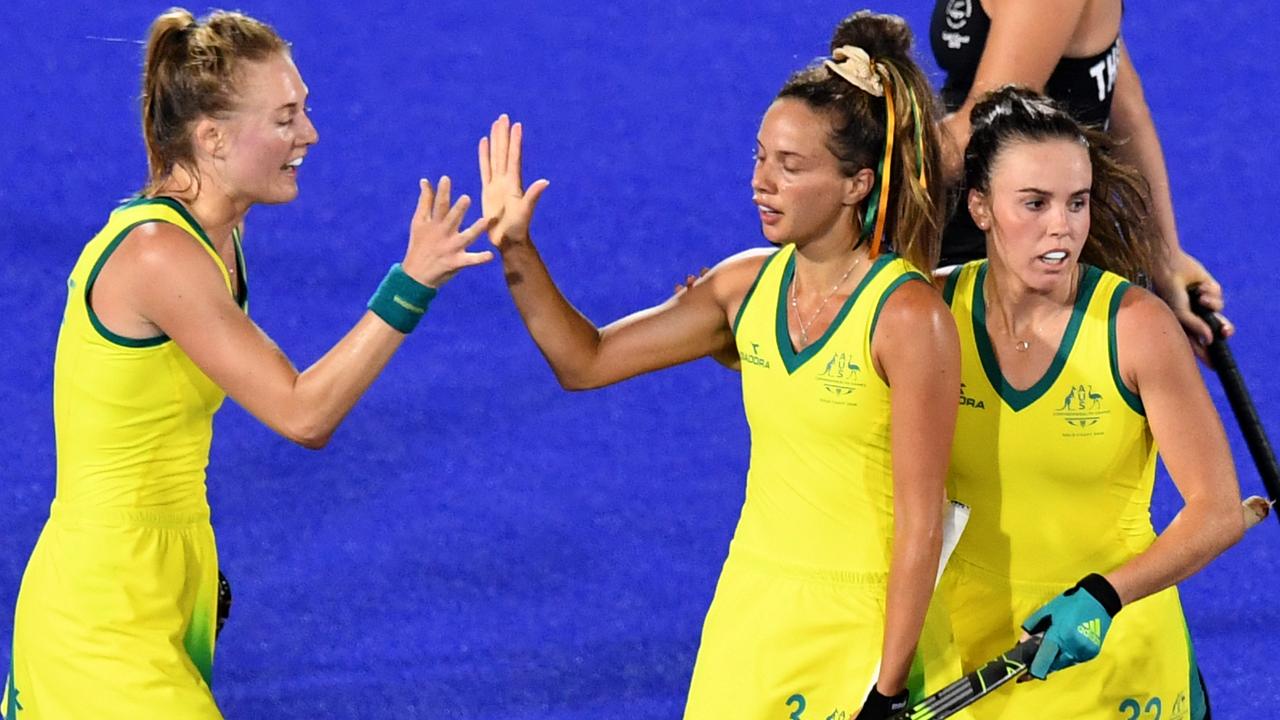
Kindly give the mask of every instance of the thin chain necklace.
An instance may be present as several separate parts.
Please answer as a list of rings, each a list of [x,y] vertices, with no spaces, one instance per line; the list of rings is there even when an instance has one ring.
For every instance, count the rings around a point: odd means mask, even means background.
[[[791,286],[790,304],[794,312],[796,320],[799,326],[802,345],[809,345],[807,330],[816,320],[825,306],[848,278],[861,261],[862,257],[858,256],[847,270],[822,300],[818,307],[811,316],[808,322],[805,322],[801,316],[798,308],[796,288],[798,284],[794,276]]]
[[[992,302],[991,305],[996,305],[995,310],[1001,321],[1007,335],[1013,342],[1013,346],[1016,351],[1026,353],[1029,349],[1031,344],[1028,340],[1019,338],[1015,335],[1010,321],[1004,310],[1003,301],[998,303]],[[1079,269],[1072,277],[1072,288],[1070,294],[1071,305],[1074,306],[1077,285],[1079,278]],[[1033,335],[1038,334],[1041,325],[1037,325],[1032,331]],[[992,292],[992,301],[998,296],[999,292]]]

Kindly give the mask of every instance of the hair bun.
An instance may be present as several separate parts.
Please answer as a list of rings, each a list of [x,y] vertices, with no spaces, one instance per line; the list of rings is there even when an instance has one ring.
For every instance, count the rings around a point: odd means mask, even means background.
[[[831,50],[846,46],[854,46],[864,49],[873,59],[910,60],[913,37],[911,30],[904,19],[895,15],[875,13],[868,10],[860,10],[844,18],[835,28],[831,41]]]

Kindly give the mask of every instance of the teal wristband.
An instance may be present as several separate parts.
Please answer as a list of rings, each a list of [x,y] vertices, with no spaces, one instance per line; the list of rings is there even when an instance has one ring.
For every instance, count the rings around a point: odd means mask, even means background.
[[[437,293],[436,289],[421,284],[405,273],[400,263],[396,263],[391,267],[386,276],[368,302],[367,308],[400,333],[408,334],[414,329]]]

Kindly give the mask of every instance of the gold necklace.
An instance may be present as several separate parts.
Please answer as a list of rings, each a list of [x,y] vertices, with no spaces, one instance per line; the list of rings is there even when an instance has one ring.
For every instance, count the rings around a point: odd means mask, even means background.
[[[1019,352],[1027,352],[1030,347],[1030,342],[1025,339],[1018,338],[1013,331],[1012,326],[1008,317],[1003,308],[1003,301],[997,303],[996,312],[999,317],[1008,337],[1012,340],[1014,349]],[[1072,277],[1072,288],[1069,296],[1071,301],[1070,305],[1074,305],[1076,290],[1075,286],[1079,278],[1079,269]],[[993,299],[998,296],[998,292],[992,292]],[[1033,333],[1041,327],[1039,325],[1033,329]]]
[[[791,286],[791,292],[790,303],[795,315],[800,331],[802,345],[809,345],[807,333],[808,328],[813,324],[825,306],[851,274],[861,261],[862,257],[858,256],[847,270],[822,300],[818,307],[811,316],[808,322],[805,322],[801,316],[798,308],[796,287],[798,275],[794,277]]]

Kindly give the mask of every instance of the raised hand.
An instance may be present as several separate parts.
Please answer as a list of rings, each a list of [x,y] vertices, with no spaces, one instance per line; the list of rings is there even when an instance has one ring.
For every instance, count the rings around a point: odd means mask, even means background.
[[[456,203],[450,203],[451,182],[449,176],[442,176],[435,191],[428,180],[420,180],[420,198],[411,222],[409,244],[402,267],[415,281],[437,289],[463,268],[487,262],[493,258],[492,251],[470,252],[465,250],[489,224],[483,217],[463,231],[458,230],[471,201],[467,195],[461,196]]]
[[[501,250],[505,244],[528,241],[532,213],[542,193],[550,183],[545,178],[534,182],[526,191],[522,184],[521,161],[522,127],[520,123],[512,124],[508,116],[504,113],[492,124],[489,136],[480,140],[478,150],[479,165],[482,182],[482,214],[490,224],[489,235],[492,242]]]

